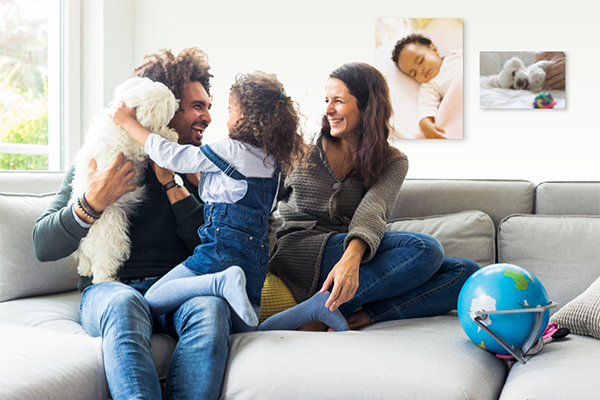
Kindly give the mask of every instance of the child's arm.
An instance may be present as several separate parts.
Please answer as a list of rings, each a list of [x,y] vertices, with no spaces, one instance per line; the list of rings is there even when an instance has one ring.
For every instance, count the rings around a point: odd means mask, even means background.
[[[443,135],[445,132],[444,128],[436,124],[433,117],[425,117],[418,123],[421,129],[427,139],[445,139],[447,138]]]
[[[127,106],[124,102],[121,102],[115,111],[109,115],[113,120],[116,123],[129,133],[140,145],[144,147],[148,137],[151,133],[142,126],[139,123],[136,118],[136,110]]]

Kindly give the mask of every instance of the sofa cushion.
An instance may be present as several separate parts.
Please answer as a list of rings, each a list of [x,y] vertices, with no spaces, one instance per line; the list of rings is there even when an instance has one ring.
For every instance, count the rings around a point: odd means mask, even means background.
[[[105,399],[110,397],[104,373],[100,338],[92,338],[86,335],[75,335],[41,328],[25,326],[0,321],[0,390],[0,399],[52,400]]]
[[[498,261],[518,265],[528,270],[538,277],[545,287],[550,299],[558,303],[560,308],[580,294],[600,276],[600,247],[597,242],[600,235],[600,217],[527,215],[515,215],[507,218],[500,224],[498,235]],[[555,314],[556,308],[550,311]]]
[[[20,193],[41,194],[53,192],[57,191],[64,177],[65,172],[37,171],[0,171],[0,193]]]
[[[74,257],[70,256],[54,262],[47,262],[43,263],[37,260],[33,252],[32,232],[35,222],[51,202],[53,195],[34,195],[0,194],[0,255],[0,302],[17,298],[68,291],[76,288],[78,282],[77,263]]]
[[[535,184],[529,181],[517,180],[481,180],[425,179],[414,180],[408,179],[404,182],[390,219],[455,213],[468,210],[480,210],[489,215],[497,226],[504,217],[513,214],[528,214],[533,212],[533,204]]]
[[[548,399],[563,399],[594,400],[598,399],[598,372],[600,368],[600,340],[584,336],[570,335],[560,341],[554,341],[544,347],[540,353],[530,358],[526,364],[515,363],[509,373],[499,400]]]
[[[221,395],[223,399],[419,399],[497,399],[507,374],[507,364],[474,344],[464,334],[455,312],[441,316],[384,322],[355,331],[331,333],[323,332],[277,331],[240,333],[230,336],[230,350]]]
[[[600,215],[600,182],[543,182],[538,185],[535,190],[535,214],[560,215]]]
[[[439,240],[444,248],[446,256],[467,258],[476,262],[482,267],[495,262],[495,230],[493,221],[488,215],[480,211],[465,211],[460,213],[445,215],[439,215],[417,218],[403,218],[390,221],[387,226],[386,231],[406,231],[430,234]]]
[[[575,334],[594,337],[600,340],[600,278],[598,278],[589,288],[580,295],[560,309],[557,313],[552,316],[551,322],[556,322],[561,327],[565,327]]]

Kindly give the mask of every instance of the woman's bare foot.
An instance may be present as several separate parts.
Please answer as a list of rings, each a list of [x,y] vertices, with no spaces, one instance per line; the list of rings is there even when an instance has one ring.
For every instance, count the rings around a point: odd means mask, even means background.
[[[371,320],[363,310],[359,310],[351,314],[347,319],[348,324],[351,330],[356,330],[362,328],[366,326],[371,325]]]

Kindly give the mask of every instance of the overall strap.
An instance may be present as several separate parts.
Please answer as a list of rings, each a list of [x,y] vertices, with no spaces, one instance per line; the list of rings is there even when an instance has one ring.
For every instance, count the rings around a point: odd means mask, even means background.
[[[229,163],[213,151],[208,145],[200,146],[200,149],[206,157],[226,175],[233,179],[238,180],[246,180],[247,178],[237,170],[233,165]]]

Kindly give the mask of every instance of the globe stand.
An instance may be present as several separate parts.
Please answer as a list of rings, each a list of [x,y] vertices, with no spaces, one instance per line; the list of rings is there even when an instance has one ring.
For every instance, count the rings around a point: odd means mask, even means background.
[[[550,301],[548,305],[524,309],[506,310],[495,310],[491,311],[481,310],[474,311],[475,317],[473,320],[477,325],[487,333],[495,340],[516,359],[524,365],[530,357],[526,357],[528,353],[534,345],[538,336],[542,330],[543,313],[545,310],[556,307],[558,304],[552,301]],[[528,337],[522,347],[510,345],[487,326],[483,321],[488,318],[488,315],[495,314],[522,313],[523,312],[535,312],[534,324]]]

